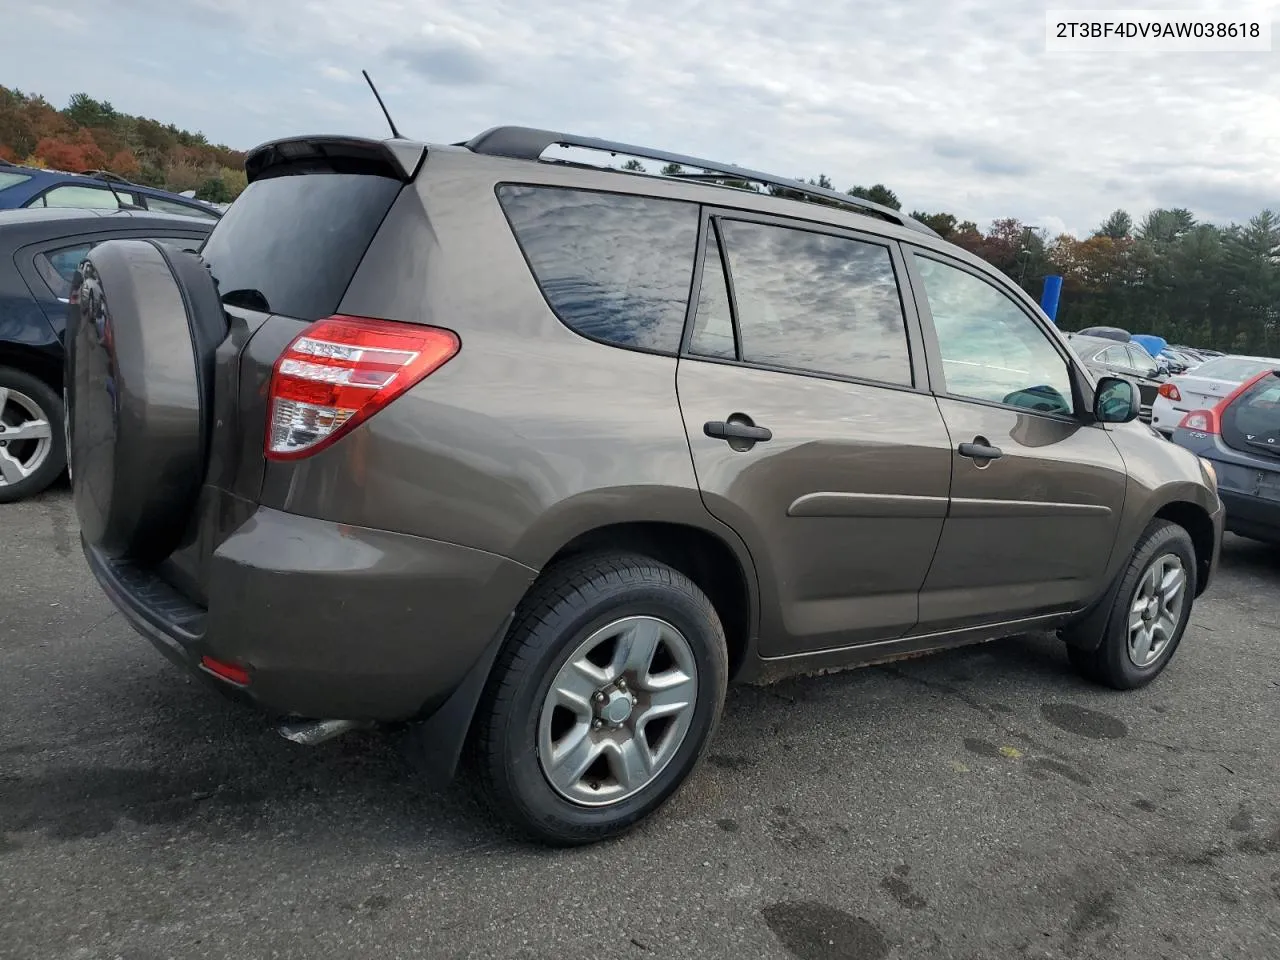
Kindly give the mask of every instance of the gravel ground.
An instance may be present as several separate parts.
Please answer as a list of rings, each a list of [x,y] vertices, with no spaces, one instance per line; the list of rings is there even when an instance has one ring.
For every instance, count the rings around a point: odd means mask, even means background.
[[[0,957],[148,960],[163,958],[507,957],[536,958],[989,958],[1020,957],[1231,958],[1280,956],[1280,655],[1276,644],[1280,551],[1229,537],[1219,579],[1198,605],[1176,662],[1153,686],[1129,695],[1095,689],[1074,677],[1058,644],[1043,636],[1005,641],[885,667],[733,692],[709,761],[669,807],[621,842],[556,853],[518,843],[482,813],[464,785],[433,793],[418,782],[395,736],[359,733],[310,750],[281,740],[255,716],[194,685],[127,627],[94,585],[81,557],[69,496],[57,492],[0,511]]]

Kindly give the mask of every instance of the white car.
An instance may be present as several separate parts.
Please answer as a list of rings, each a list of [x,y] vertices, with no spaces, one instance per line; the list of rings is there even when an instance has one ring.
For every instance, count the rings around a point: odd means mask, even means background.
[[[1267,369],[1280,369],[1280,359],[1234,355],[1226,355],[1210,359],[1182,374],[1171,377],[1161,385],[1152,407],[1152,426],[1168,438],[1181,420],[1191,410],[1211,408],[1246,380]]]

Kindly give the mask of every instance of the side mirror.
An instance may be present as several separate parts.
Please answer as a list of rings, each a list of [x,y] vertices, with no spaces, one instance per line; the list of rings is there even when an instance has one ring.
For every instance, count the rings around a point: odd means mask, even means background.
[[[1098,382],[1094,399],[1094,415],[1097,421],[1105,423],[1127,423],[1137,418],[1140,411],[1140,395],[1133,382],[1117,377],[1101,377]]]

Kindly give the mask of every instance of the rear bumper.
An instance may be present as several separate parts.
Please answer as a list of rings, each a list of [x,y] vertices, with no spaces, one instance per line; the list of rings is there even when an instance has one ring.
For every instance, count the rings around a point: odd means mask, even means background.
[[[1280,542],[1280,502],[1253,496],[1219,487],[1219,494],[1226,511],[1225,529],[1239,535],[1260,540]]]
[[[86,545],[88,564],[106,593],[134,627],[170,658],[233,694],[253,701],[273,713],[313,718],[394,721],[423,717],[444,702],[479,661],[537,573],[519,563],[485,552],[424,538],[339,524],[260,508],[215,550],[208,571],[208,610],[196,606],[150,571],[114,564]],[[211,677],[200,665],[203,656],[246,668],[250,680],[244,687]]]

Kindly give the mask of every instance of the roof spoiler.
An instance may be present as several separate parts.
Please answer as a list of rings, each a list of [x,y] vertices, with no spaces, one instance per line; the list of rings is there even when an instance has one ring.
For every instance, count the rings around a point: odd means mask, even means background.
[[[427,152],[426,144],[402,139],[383,140],[329,135],[304,135],[265,142],[247,152],[245,162],[245,170],[248,182],[275,176],[314,172],[331,172],[386,176],[408,183],[416,177]]]
[[[464,146],[476,153],[525,160],[540,160],[544,151],[553,145],[586,149],[647,159],[695,169],[692,178],[733,180],[761,184],[787,193],[798,194],[809,201],[844,207],[934,237],[940,236],[928,226],[892,208],[827,188],[715,161],[678,154],[658,149],[532,128],[505,126],[492,128],[457,146]]]

